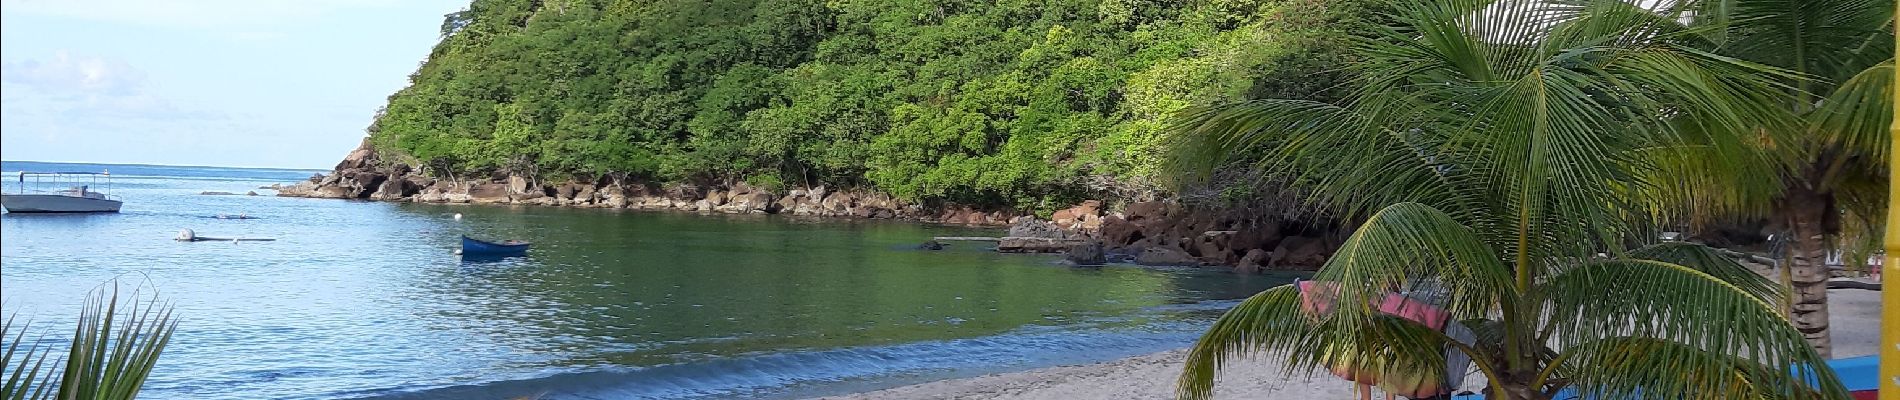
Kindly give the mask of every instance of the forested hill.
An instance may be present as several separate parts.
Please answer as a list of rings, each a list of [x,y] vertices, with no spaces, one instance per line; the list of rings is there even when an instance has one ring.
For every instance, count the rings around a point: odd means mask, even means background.
[[[766,187],[819,185],[867,186],[913,200],[1035,207],[1118,191],[1146,189],[1154,181],[1164,126],[1171,114],[1191,105],[1260,97],[1329,97],[1343,64],[1346,23],[1367,13],[1357,0],[1066,0],[1027,1],[889,0],[475,0],[466,10],[446,16],[442,39],[405,89],[395,93],[369,130],[375,147],[435,175],[521,174],[548,179],[590,179],[606,176],[664,182],[745,182]]]

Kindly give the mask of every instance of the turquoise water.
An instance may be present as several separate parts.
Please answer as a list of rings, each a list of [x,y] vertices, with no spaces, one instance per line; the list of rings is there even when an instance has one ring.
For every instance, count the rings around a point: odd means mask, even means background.
[[[964,242],[938,252],[912,249],[931,236],[995,234],[995,230],[913,223],[576,209],[401,204],[256,196],[202,196],[203,190],[242,193],[266,184],[299,181],[313,171],[6,163],[0,171],[111,169],[125,212],[115,215],[0,215],[0,294],[5,310],[63,335],[88,290],[114,279],[149,282],[184,320],[143,396],[152,399],[504,398],[539,394],[545,399],[790,398],[871,389],[927,380],[1105,359],[1184,346],[1232,300],[1289,280],[1291,276],[1238,276],[1213,270],[1061,266],[1054,257],[997,254]],[[463,260],[451,254],[462,234],[535,241],[530,257],[503,260]],[[176,242],[170,238],[187,227],[201,236],[276,238],[275,242]],[[223,221],[209,216],[238,212],[258,219]],[[0,186],[11,193],[19,183],[10,179]]]

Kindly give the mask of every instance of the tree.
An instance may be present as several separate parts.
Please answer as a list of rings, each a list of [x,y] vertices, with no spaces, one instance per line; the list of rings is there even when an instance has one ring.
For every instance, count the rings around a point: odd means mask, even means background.
[[[1716,55],[1706,31],[1683,25],[1688,7],[1645,8],[1646,2],[1552,0],[1419,0],[1398,3],[1383,25],[1360,37],[1352,95],[1337,104],[1295,100],[1263,100],[1202,109],[1177,124],[1176,169],[1195,177],[1234,162],[1248,162],[1263,182],[1290,187],[1317,208],[1363,223],[1314,277],[1313,290],[1287,285],[1256,294],[1222,316],[1193,347],[1179,384],[1182,398],[1206,398],[1221,364],[1236,354],[1263,352],[1283,356],[1291,372],[1324,368],[1351,369],[1377,381],[1443,379],[1447,347],[1474,360],[1494,399],[1547,399],[1567,388],[1600,398],[1840,398],[1847,396],[1818,355],[1771,303],[1778,295],[1773,282],[1699,244],[1657,241],[1656,224],[1704,210],[1656,197],[1697,188],[1746,183],[1687,170],[1721,167],[1731,175],[1772,174],[1772,163],[1751,144],[1762,127],[1791,130],[1796,118],[1778,104],[1788,71]],[[1436,293],[1450,323],[1475,333],[1475,340],[1459,341],[1418,322],[1378,311],[1393,291]]]
[[[1789,248],[1782,262],[1787,264],[1787,282],[1792,288],[1791,319],[1823,356],[1831,354],[1826,283],[1831,274],[1826,263],[1831,251],[1850,250],[1861,242],[1844,238],[1877,236],[1887,200],[1882,184],[1889,144],[1884,129],[1892,117],[1891,99],[1893,76],[1893,3],[1889,0],[1825,0],[1792,2],[1775,0],[1734,0],[1708,3],[1701,23],[1720,33],[1712,36],[1721,54],[1785,69],[1796,74],[1776,77],[1788,94],[1781,103],[1803,121],[1761,147],[1777,156],[1780,172],[1764,176],[1778,181],[1777,193],[1730,197],[1749,204],[1739,205],[1754,216],[1768,216]],[[1847,251],[1844,262],[1864,262],[1866,252]]]
[[[796,185],[871,188],[919,202],[951,202],[980,207],[1053,208],[1105,194],[1088,183],[1106,179],[1152,190],[1166,120],[1191,105],[1332,87],[1344,32],[1336,22],[1356,19],[1365,0],[1066,0],[1044,1],[893,0],[889,1],[721,0],[692,2],[473,0],[467,10],[444,16],[441,43],[373,123],[370,143],[385,154],[436,174],[468,176],[540,173],[550,180],[618,176],[663,183]]]

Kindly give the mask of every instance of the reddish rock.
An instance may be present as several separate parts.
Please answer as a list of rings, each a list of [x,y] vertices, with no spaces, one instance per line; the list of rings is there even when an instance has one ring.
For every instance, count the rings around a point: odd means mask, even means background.
[[[1074,209],[1063,209],[1054,212],[1049,220],[1055,224],[1066,228],[1070,227],[1076,223],[1076,216],[1074,213]]]
[[[1079,205],[1073,208],[1077,217],[1090,216],[1099,216],[1101,213],[1101,208],[1102,202],[1098,200],[1085,200]]]
[[[1138,226],[1119,217],[1110,216],[1103,219],[1099,230],[1100,236],[1108,247],[1113,248],[1123,247],[1145,237]]]
[[[1321,238],[1302,236],[1285,237],[1275,249],[1267,265],[1279,268],[1291,267],[1314,268],[1324,264],[1330,252],[1325,240]]]
[[[1161,219],[1166,217],[1168,207],[1166,203],[1158,202],[1138,202],[1129,204],[1125,212],[1127,220],[1131,222],[1141,222],[1147,220]]]
[[[1259,273],[1265,269],[1264,263],[1269,260],[1270,252],[1256,248],[1247,251],[1246,255],[1242,257],[1233,270],[1237,273],[1248,274]]]
[[[1238,259],[1229,249],[1228,243],[1235,231],[1209,231],[1195,237],[1195,246],[1192,252],[1203,258],[1214,260],[1219,264],[1230,264]]]

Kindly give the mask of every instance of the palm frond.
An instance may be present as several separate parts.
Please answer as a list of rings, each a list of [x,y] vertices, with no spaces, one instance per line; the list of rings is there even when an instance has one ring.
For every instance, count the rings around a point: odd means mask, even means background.
[[[1838,82],[1892,55],[1886,52],[1893,48],[1892,32],[1886,29],[1893,12],[1891,0],[1821,0],[1799,1],[1767,0],[1726,0],[1728,13],[1721,15],[1721,19],[1729,21],[1728,41],[1723,44],[1722,52],[1753,61],[1788,69],[1817,77],[1826,82]]]
[[[1839,388],[1816,387],[1797,376],[1802,371],[1773,369],[1752,360],[1697,348],[1666,340],[1646,337],[1610,337],[1566,348],[1557,358],[1563,364],[1554,366],[1550,389],[1574,388],[1582,398],[1623,399],[1688,399],[1692,398],[1723,399],[1800,399],[1824,398],[1823,393],[1844,395]],[[1798,368],[1812,369],[1820,365],[1803,365]]]
[[[1211,396],[1215,377],[1232,356],[1262,352],[1289,354],[1308,336],[1312,319],[1301,310],[1301,297],[1297,286],[1285,285],[1255,294],[1222,315],[1196,343],[1191,349],[1177,385],[1177,395],[1184,399],[1204,399]],[[1288,363],[1289,373],[1294,364]]]
[[[1263,100],[1190,111],[1174,125],[1172,168],[1186,178],[1206,177],[1214,168],[1237,162],[1250,163],[1262,186],[1298,182],[1306,201],[1314,207],[1341,214],[1350,220],[1398,202],[1440,200],[1439,205],[1457,198],[1439,167],[1421,153],[1424,138],[1406,133],[1386,132],[1345,108],[1327,104],[1293,100]]]
[[[1856,159],[1841,161],[1853,163],[1853,167],[1879,169],[1886,169],[1890,137],[1888,130],[1893,114],[1893,60],[1889,59],[1878,65],[1861,71],[1845,81],[1810,114],[1812,129],[1824,146],[1843,149],[1843,153],[1857,155]]]
[[[1773,305],[1745,289],[1698,270],[1668,262],[1645,260],[1615,260],[1589,263],[1561,273],[1542,283],[1538,292],[1547,299],[1546,327],[1556,348],[1568,349],[1614,338],[1635,337],[1669,341],[1698,351],[1735,356],[1742,360],[1775,371],[1784,371],[1821,381],[1823,394],[1845,393],[1827,368],[1815,368],[1825,362]],[[1569,379],[1594,379],[1597,385],[1586,389],[1622,391],[1643,387],[1695,387],[1701,383],[1678,381],[1643,381],[1602,371],[1586,371]],[[1811,388],[1791,380],[1776,386],[1758,388],[1769,393],[1803,393]],[[1718,398],[1722,396],[1689,396],[1693,398]]]
[[[1663,242],[1630,251],[1628,257],[1636,259],[1659,261],[1689,268],[1709,275],[1721,281],[1726,282],[1763,301],[1772,303],[1780,300],[1781,296],[1778,284],[1744,265],[1708,246],[1696,243],[1684,242]]]
[[[1483,317],[1495,306],[1511,297],[1512,272],[1496,252],[1471,230],[1441,211],[1419,203],[1399,203],[1386,208],[1373,215],[1346,241],[1314,276],[1315,281],[1338,283],[1338,292],[1333,301],[1340,304],[1374,304],[1393,290],[1427,283],[1456,288],[1445,301],[1445,309],[1458,319]],[[1367,307],[1341,307],[1337,310],[1345,318],[1365,320],[1374,314]]]
[[[16,332],[10,317],[3,334],[14,342],[6,344],[6,365],[14,369],[1,389],[0,399],[68,399],[129,400],[135,398],[176,328],[177,320],[172,316],[170,307],[155,299],[142,303],[136,293],[122,302],[116,285],[111,285],[110,295],[102,289],[89,294],[88,303],[82,310],[61,366],[46,365],[44,361],[53,351],[37,339],[20,358],[14,358],[15,351],[25,340],[27,329],[23,324]],[[35,382],[36,374],[42,378]]]
[[[1264,354],[1285,359],[1283,374],[1288,375],[1330,368],[1336,374],[1346,374],[1381,382],[1402,377],[1419,382],[1441,382],[1444,378],[1445,352],[1450,340],[1438,331],[1418,323],[1391,315],[1374,315],[1359,323],[1351,323],[1339,314],[1315,312],[1294,285],[1286,285],[1256,294],[1227,312],[1191,347],[1186,363],[1177,383],[1177,397],[1184,399],[1205,399],[1211,397],[1215,378],[1230,360],[1235,356]],[[1484,370],[1491,370],[1477,350],[1467,346],[1456,346],[1478,361]]]

